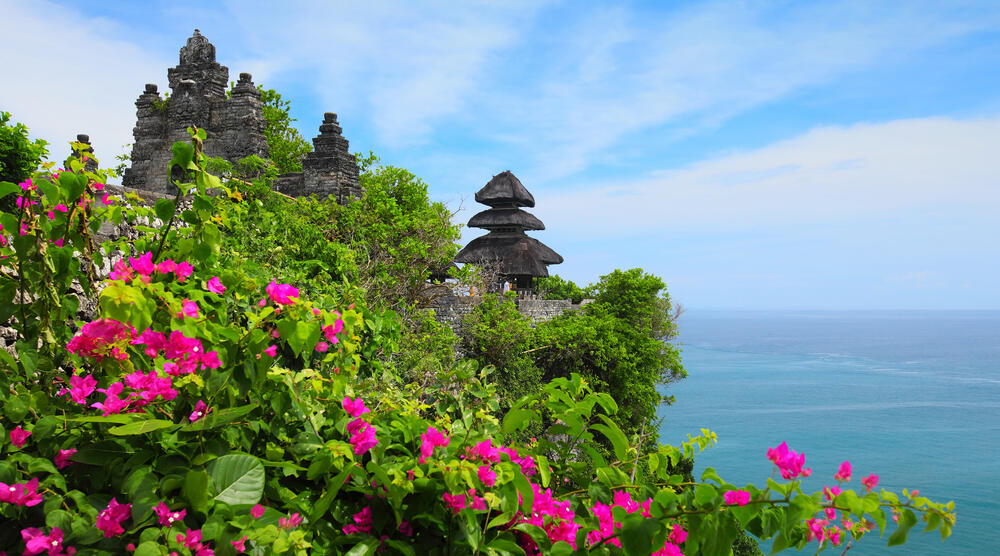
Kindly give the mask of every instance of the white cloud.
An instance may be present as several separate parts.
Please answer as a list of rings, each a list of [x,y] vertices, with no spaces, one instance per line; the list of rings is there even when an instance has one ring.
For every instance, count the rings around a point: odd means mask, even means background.
[[[654,233],[728,232],[754,228],[777,229],[804,223],[817,223],[945,210],[984,215],[1000,206],[1000,167],[996,163],[996,145],[1000,143],[1000,117],[969,120],[927,118],[840,127],[819,127],[803,135],[758,149],[698,162],[680,169],[656,173],[651,178],[624,184],[583,186],[571,192],[535,192],[539,207],[545,207],[548,228],[572,235],[582,241],[598,236],[647,236]],[[594,222],[607,222],[608,226],[593,227]]]
[[[88,17],[79,11],[42,1],[30,2],[0,1],[0,13],[4,14],[4,54],[0,59],[0,108],[13,113],[13,119],[29,126],[31,136],[49,140],[51,160],[63,161],[70,152],[69,143],[79,133],[88,133],[104,166],[115,166],[114,156],[122,152],[121,146],[132,141],[131,132],[135,122],[135,100],[142,91],[144,82],[165,82],[165,70],[170,61],[130,43],[115,39],[122,32],[118,24],[105,19]]]
[[[336,4],[304,1],[292,2],[230,3],[235,23],[244,30],[251,48],[267,67],[280,68],[282,72],[308,75],[322,104],[343,111],[361,111],[369,113],[380,140],[392,148],[425,141],[443,117],[462,111],[467,98],[488,79],[486,73],[497,53],[523,39],[518,32],[543,3],[400,3]],[[264,27],[268,33],[258,33]]]
[[[552,57],[535,78],[538,84],[487,95],[482,112],[504,114],[498,125],[486,126],[497,140],[505,140],[537,154],[538,179],[559,178],[585,169],[598,157],[606,157],[634,134],[656,128],[658,142],[710,128],[746,110],[774,102],[802,88],[825,85],[845,75],[901,60],[930,47],[1000,25],[1000,9],[952,10],[952,6],[924,3],[891,8],[873,6],[863,1],[772,6],[764,4],[705,3],[662,13],[616,11],[586,15],[553,32],[554,52],[540,51],[539,57]]]

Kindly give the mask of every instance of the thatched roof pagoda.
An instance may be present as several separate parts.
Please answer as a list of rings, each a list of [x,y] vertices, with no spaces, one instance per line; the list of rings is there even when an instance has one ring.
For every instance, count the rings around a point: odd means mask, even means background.
[[[473,240],[455,256],[455,262],[484,265],[499,262],[499,281],[494,286],[496,290],[502,289],[503,282],[511,282],[515,290],[531,290],[535,278],[548,276],[547,265],[563,263],[563,257],[536,239],[526,235],[525,230],[544,230],[544,224],[537,218],[519,207],[534,207],[535,202],[533,197],[513,173],[506,171],[493,177],[475,196],[475,200],[491,208],[472,216],[468,226],[486,229],[489,233]]]

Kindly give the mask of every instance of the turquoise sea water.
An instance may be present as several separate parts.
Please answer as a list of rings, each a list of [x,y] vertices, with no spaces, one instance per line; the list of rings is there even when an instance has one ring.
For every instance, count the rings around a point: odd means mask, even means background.
[[[691,311],[681,316],[679,337],[689,378],[669,389],[678,402],[662,411],[661,442],[676,443],[704,427],[717,432],[719,443],[696,458],[696,475],[710,465],[732,484],[763,484],[773,468],[765,456],[766,449],[786,441],[791,449],[804,454],[813,474],[804,485],[809,492],[830,483],[840,461],[851,460],[855,471],[852,485],[860,489],[859,478],[873,472],[881,476],[879,485],[891,490],[914,489],[937,501],[955,500],[958,520],[951,538],[942,543],[938,533],[911,533],[908,544],[887,549],[884,537],[870,536],[849,550],[851,556],[875,554],[952,555],[1000,554],[994,533],[1000,510],[1000,311],[798,312],[753,312]]]

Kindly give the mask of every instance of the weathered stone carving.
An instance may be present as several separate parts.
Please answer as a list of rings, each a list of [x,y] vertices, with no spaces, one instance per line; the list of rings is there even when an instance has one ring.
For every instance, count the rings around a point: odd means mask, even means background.
[[[216,61],[215,47],[196,29],[180,52],[178,66],[168,69],[168,81],[173,92],[169,99],[162,99],[155,84],[146,84],[144,93],[136,100],[137,124],[133,131],[134,140],[130,167],[125,171],[123,186],[143,190],[170,194],[175,191],[167,176],[167,165],[172,157],[171,147],[174,141],[188,141],[187,127],[196,126],[206,131],[205,154],[223,158],[233,163],[249,155],[268,157],[269,151],[264,132],[265,127],[260,96],[249,73],[242,73],[227,99],[226,92],[229,70]]]
[[[349,151],[349,141],[342,136],[342,129],[338,123],[336,114],[328,112],[319,128],[321,134],[313,139],[314,151],[307,154],[303,161],[303,172],[283,174],[275,181],[275,190],[291,196],[303,196],[315,194],[321,199],[333,195],[339,203],[344,204],[351,199],[360,197],[363,192],[359,183],[359,171],[355,157]]]
[[[136,100],[137,114],[130,168],[125,171],[123,186],[157,193],[172,194],[176,192],[167,175],[167,166],[172,157],[171,147],[174,142],[190,140],[186,130],[190,125],[206,130],[205,154],[223,158],[233,163],[252,154],[266,159],[270,152],[264,132],[266,123],[263,117],[261,97],[249,73],[242,73],[226,98],[229,69],[216,62],[216,48],[196,29],[180,52],[178,66],[168,69],[168,81],[173,92],[169,99],[161,98],[156,84],[147,84],[144,93]],[[332,194],[340,204],[363,195],[358,180],[358,166],[334,114],[326,113],[319,135],[313,141],[315,150],[303,160],[303,172],[282,175],[275,182],[275,189],[290,196],[318,195],[322,199]]]

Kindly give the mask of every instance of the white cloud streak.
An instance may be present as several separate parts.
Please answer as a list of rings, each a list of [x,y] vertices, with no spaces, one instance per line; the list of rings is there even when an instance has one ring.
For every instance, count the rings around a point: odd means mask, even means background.
[[[132,142],[132,129],[135,123],[135,100],[142,91],[144,82],[165,82],[165,69],[172,61],[133,44],[115,39],[121,32],[120,24],[105,19],[89,18],[74,9],[62,7],[41,0],[34,2],[0,1],[0,11],[4,16],[4,54],[0,59],[0,108],[13,114],[14,120],[29,125],[31,136],[50,140],[50,158],[60,162],[70,154],[69,142],[75,140],[76,133],[88,133],[103,166],[115,166],[114,156],[122,152],[122,145]]]
[[[547,225],[586,242],[592,235],[645,236],[658,233],[738,231],[748,229],[776,229],[810,223],[835,222],[924,211],[955,210],[978,214],[1000,208],[1000,168],[996,163],[996,145],[1000,143],[1000,117],[969,120],[931,118],[817,128],[803,135],[754,150],[701,161],[679,169],[656,172],[653,177],[625,184],[584,186],[572,192],[535,194],[539,207],[545,207]],[[627,224],[595,228],[592,221]]]

